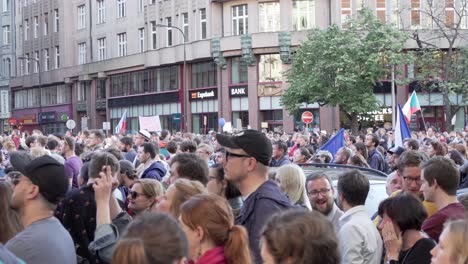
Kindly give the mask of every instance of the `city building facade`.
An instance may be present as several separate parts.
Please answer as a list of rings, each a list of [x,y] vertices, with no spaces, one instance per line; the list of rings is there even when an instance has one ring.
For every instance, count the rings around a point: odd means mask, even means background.
[[[221,117],[235,128],[251,127],[290,132],[298,125],[302,125],[299,115],[290,115],[281,105],[280,96],[289,87],[284,72],[291,68],[292,51],[307,38],[308,29],[325,28],[332,23],[341,25],[344,20],[356,13],[363,2],[359,0],[326,1],[286,0],[274,1],[218,0],[22,0],[17,2],[15,24],[17,48],[14,69],[16,76],[10,83],[11,91],[12,121],[16,120],[23,130],[40,129],[48,133],[65,132],[65,123],[69,118],[76,121],[78,130],[89,128],[102,128],[104,122],[111,122],[111,129],[115,127],[122,115],[126,113],[128,130],[134,132],[139,128],[138,117],[158,115],[163,129],[191,131],[201,133],[220,129],[219,122]],[[301,109],[311,111],[314,115],[312,126],[316,124],[328,131],[344,125],[337,107],[321,107],[317,104],[302,105]],[[390,79],[375,91],[383,110],[373,114],[377,121],[391,121],[391,100]],[[393,20],[394,0],[378,1],[365,3],[376,11],[377,15],[388,22]],[[442,109],[439,100],[424,100],[426,95],[421,95],[421,104],[434,110],[434,122],[444,123],[437,114]],[[397,88],[397,102],[404,103],[412,88],[408,85]],[[402,12],[403,19],[411,19],[411,13]],[[439,96],[431,93],[432,98]]]
[[[1,134],[12,125],[16,125],[12,118],[11,120],[10,93],[10,78],[15,77],[15,32],[14,28],[15,22],[15,1],[11,0],[2,0],[0,3],[0,25],[2,32],[0,39],[0,134]]]

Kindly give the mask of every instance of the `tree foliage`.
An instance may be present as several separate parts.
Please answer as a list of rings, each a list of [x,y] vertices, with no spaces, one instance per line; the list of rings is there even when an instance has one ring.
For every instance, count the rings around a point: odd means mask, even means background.
[[[464,28],[468,16],[468,1],[462,1],[455,5],[453,1],[441,1],[425,0],[424,4],[428,7],[420,10],[422,20],[426,22],[416,27],[411,35],[417,46],[417,59],[415,65],[417,73],[415,77],[419,85],[424,91],[441,92],[443,100],[445,117],[445,126],[446,130],[452,130],[451,120],[461,106],[468,104],[468,51],[466,46],[464,47],[462,43],[467,41],[468,33]],[[462,100],[453,100],[458,97]]]
[[[378,103],[372,89],[383,78],[389,74],[389,65],[402,65],[412,61],[412,55],[403,52],[405,42],[408,38],[405,33],[391,26],[383,23],[368,9],[363,9],[358,17],[349,21],[344,31],[334,24],[324,30],[315,29],[310,32],[308,39],[297,48],[292,61],[292,67],[286,74],[290,86],[283,95],[281,100],[286,109],[292,112],[297,112],[304,103],[317,103],[321,106],[339,106],[340,111],[348,118],[354,131],[358,128],[357,118],[359,114],[377,110]]]

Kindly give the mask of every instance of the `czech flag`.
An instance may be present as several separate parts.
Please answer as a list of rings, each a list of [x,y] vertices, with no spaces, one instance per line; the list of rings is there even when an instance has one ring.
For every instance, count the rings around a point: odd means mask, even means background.
[[[127,111],[126,109],[122,116],[120,120],[115,129],[115,134],[125,134],[126,128],[126,115]]]
[[[415,91],[413,91],[413,92],[408,100],[405,104],[402,109],[403,114],[405,115],[406,121],[408,123],[409,123],[411,119],[411,115],[421,110],[421,108]]]

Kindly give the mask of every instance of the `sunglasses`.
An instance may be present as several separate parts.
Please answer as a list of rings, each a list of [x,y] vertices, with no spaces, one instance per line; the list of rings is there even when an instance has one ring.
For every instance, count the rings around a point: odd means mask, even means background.
[[[146,194],[135,192],[137,191],[131,191],[130,194],[131,198],[134,199],[135,199],[141,195],[145,195]]]
[[[250,158],[251,156],[249,155],[237,154],[227,151],[226,152],[226,160],[227,162],[230,157],[246,158]]]

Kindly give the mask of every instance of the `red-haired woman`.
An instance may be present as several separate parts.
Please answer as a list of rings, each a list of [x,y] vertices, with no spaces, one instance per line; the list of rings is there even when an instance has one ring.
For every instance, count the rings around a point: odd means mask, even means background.
[[[250,264],[252,261],[248,245],[248,237],[245,228],[234,224],[234,219],[232,211],[227,201],[219,196],[212,194],[203,194],[194,196],[181,206],[179,220],[189,242],[189,255],[190,263],[201,264],[213,264],[236,263]]]

